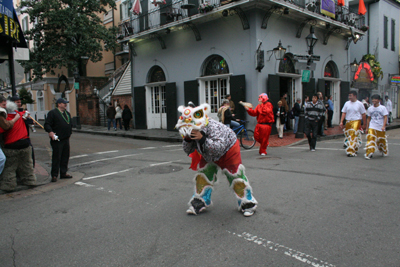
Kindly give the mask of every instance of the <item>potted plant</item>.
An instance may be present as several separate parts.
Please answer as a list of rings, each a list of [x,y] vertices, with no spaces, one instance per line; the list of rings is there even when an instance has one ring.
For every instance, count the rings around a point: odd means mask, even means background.
[[[214,5],[213,5],[208,1],[205,2],[199,5],[199,9],[198,7],[199,13],[204,13],[212,11],[214,7]]]

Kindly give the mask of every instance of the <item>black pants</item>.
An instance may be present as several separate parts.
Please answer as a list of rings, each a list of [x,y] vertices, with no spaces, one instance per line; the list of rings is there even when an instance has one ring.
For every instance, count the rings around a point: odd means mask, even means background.
[[[130,119],[128,120],[123,120],[125,130],[127,130],[131,127],[129,127],[130,123]]]
[[[332,122],[333,114],[333,110],[328,110],[328,122],[327,120],[328,127],[332,127]]]
[[[325,116],[321,116],[321,118],[318,122],[318,130],[317,134],[320,135],[322,135],[323,131],[322,133],[322,128],[325,121]]]
[[[52,176],[58,177],[58,174],[63,175],[67,174],[69,158],[70,154],[70,150],[69,139],[64,139],[66,140],[56,141],[51,140],[50,143],[52,147],[53,152],[52,155],[52,163],[51,176],[54,177]]]
[[[305,119],[305,129],[304,133],[306,134],[309,143],[310,149],[315,149],[317,140],[317,135],[318,131],[319,123],[312,120]],[[311,135],[312,133],[312,137]]]
[[[121,118],[117,118],[116,121],[116,126],[117,128],[119,123],[119,127],[122,131],[122,119]]]

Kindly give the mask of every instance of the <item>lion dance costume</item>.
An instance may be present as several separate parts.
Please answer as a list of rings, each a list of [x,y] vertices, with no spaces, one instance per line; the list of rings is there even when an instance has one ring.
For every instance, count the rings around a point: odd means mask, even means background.
[[[198,171],[194,178],[195,182],[195,189],[194,194],[189,202],[189,208],[186,213],[197,215],[203,211],[212,204],[211,197],[214,183],[216,182],[218,169],[221,169],[226,176],[230,186],[234,190],[238,205],[238,210],[242,212],[244,216],[250,216],[254,214],[257,206],[257,202],[252,193],[252,189],[245,174],[245,168],[242,164],[239,144],[237,140],[236,135],[231,129],[221,123],[209,118],[210,106],[207,104],[203,104],[197,107],[191,106],[187,107],[181,106],[177,110],[182,113],[176,125],[183,139],[183,149],[192,159],[191,169]],[[199,140],[195,140],[191,139],[191,133],[193,129],[198,130],[204,136]]]
[[[257,116],[257,124],[254,133],[255,140],[260,143],[259,154],[263,155],[267,155],[267,148],[269,144],[269,138],[274,121],[273,106],[268,100],[268,95],[264,93],[259,96],[259,102],[263,103],[258,105],[255,109],[250,108],[246,110],[250,116]]]
[[[382,153],[382,156],[388,156],[388,149],[386,133],[384,129],[386,125],[388,112],[385,106],[379,105],[378,107],[372,106],[368,108],[367,113],[369,117],[369,127],[367,136],[367,140],[365,158],[370,159],[376,150]]]
[[[360,101],[356,100],[355,102],[347,101],[342,109],[343,114],[345,114],[346,123],[344,129],[343,129],[345,137],[344,142],[345,147],[346,145],[346,152],[347,156],[352,157],[356,156],[360,147],[362,143],[361,134],[360,127],[361,129],[361,121],[366,112],[364,106]],[[365,120],[364,124],[367,122]]]

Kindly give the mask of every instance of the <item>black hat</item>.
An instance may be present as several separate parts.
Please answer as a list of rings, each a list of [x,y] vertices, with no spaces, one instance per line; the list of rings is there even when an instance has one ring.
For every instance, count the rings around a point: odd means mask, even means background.
[[[70,102],[68,101],[63,98],[59,98],[56,102],[56,104],[57,104],[61,103],[66,104]]]
[[[13,102],[20,100],[23,100],[18,96],[16,95],[10,98],[12,99],[9,99]]]

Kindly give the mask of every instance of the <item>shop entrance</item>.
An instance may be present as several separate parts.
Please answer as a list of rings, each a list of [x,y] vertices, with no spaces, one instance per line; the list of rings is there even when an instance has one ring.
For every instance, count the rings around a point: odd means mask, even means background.
[[[294,86],[293,82],[294,82],[293,78],[289,77],[280,77],[280,86],[279,90],[280,94],[279,93],[280,100],[286,93],[287,111],[291,110],[294,104],[293,100],[295,96],[294,95],[295,90],[293,90]],[[288,130],[292,129],[291,125],[291,121],[288,117],[286,120],[286,130]],[[274,106],[278,105],[276,104],[278,103],[273,103]]]

